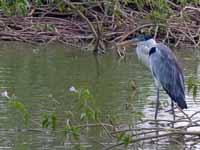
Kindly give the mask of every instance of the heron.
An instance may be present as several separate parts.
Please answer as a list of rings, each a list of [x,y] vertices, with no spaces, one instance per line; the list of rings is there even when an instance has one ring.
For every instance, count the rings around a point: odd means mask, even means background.
[[[171,105],[173,117],[173,120],[175,120],[174,105],[174,101],[182,111],[182,109],[187,109],[187,105],[185,99],[185,93],[184,78],[182,70],[175,56],[169,47],[162,43],[157,43],[155,39],[150,35],[140,35],[133,39],[137,43],[136,52],[138,57],[150,70],[154,79],[157,91],[156,104],[155,116],[155,120],[157,120],[158,111],[160,102],[159,101],[159,93],[161,86],[167,94],[168,94],[171,99]]]

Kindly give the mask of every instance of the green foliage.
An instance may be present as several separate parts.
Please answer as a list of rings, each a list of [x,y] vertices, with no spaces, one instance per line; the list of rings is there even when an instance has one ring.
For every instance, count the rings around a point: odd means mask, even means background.
[[[42,30],[49,31],[55,31],[55,26],[51,24],[35,24],[34,23],[33,28],[40,30],[41,30],[44,31]]]
[[[42,127],[44,128],[48,128],[49,124],[50,126],[49,115],[48,114],[44,114],[43,116]]]
[[[65,111],[64,113],[66,117],[71,119],[74,118],[74,113],[71,111]]]
[[[54,113],[51,115],[52,129],[55,130],[57,126],[57,115],[58,114]]]
[[[192,76],[191,75],[187,81],[188,91],[188,93],[192,92],[193,98],[195,99],[197,95],[197,93],[200,87],[200,81],[197,80]]]
[[[58,7],[58,8],[60,12],[64,12],[66,10],[66,6],[64,2],[63,2],[59,4]]]
[[[126,147],[132,142],[132,138],[131,134],[125,134],[123,131],[122,134],[121,132],[117,138],[117,143],[118,143],[122,142],[125,146]]]
[[[198,86],[195,84],[194,83],[193,90],[193,97],[196,98],[197,94]]]
[[[43,128],[48,128],[50,125],[52,129],[55,130],[57,126],[57,114],[55,112],[50,114],[45,113],[43,116],[42,125]]]
[[[27,14],[29,9],[32,4],[37,5],[55,5],[55,6],[61,2],[58,0],[0,0],[0,9],[5,13],[9,15],[16,15],[18,16],[25,15]]]
[[[148,1],[142,0],[126,0],[124,1],[125,5],[129,5],[132,4],[136,6],[137,6],[138,9],[143,9],[146,3],[148,3]]]
[[[200,4],[200,0],[177,0],[177,3],[179,3],[183,5],[190,4]]]
[[[130,144],[132,140],[132,136],[130,134],[126,135],[123,139],[123,141],[126,148],[129,144]]]
[[[188,89],[188,93],[193,89],[194,81],[194,79],[191,75],[187,81]]]
[[[57,4],[62,1],[58,0],[34,0],[30,1],[30,0],[28,1],[36,5],[50,5]]]
[[[125,132],[121,132],[118,136],[117,139],[117,143],[119,143],[123,140],[125,136]]]
[[[66,135],[68,135],[74,139],[75,140],[79,140],[80,136],[79,131],[80,133],[79,128],[71,126],[72,125],[68,125],[64,127],[66,128],[64,130]]]
[[[170,16],[174,14],[172,5],[171,5],[165,0],[124,0],[126,1],[121,1],[125,3],[125,5],[129,7],[131,5],[135,6],[133,8],[133,9],[141,11],[145,11],[146,14],[147,12],[146,19],[153,21],[154,24],[162,23],[166,23],[166,22]],[[186,5],[196,5],[200,4],[200,0],[177,0],[172,2],[176,4],[177,5],[184,5],[181,7],[184,7]]]
[[[28,125],[29,117],[29,113],[25,105],[19,101],[15,99],[12,99],[12,97],[9,101],[9,105],[16,110],[21,114],[24,122],[26,126]]]
[[[172,13],[172,11],[168,4],[165,0],[152,0],[150,4],[151,9],[149,14],[147,16],[148,19],[152,20],[155,24],[158,23],[163,23],[163,22],[165,23]]]
[[[84,120],[89,121],[89,120],[93,121],[97,121],[99,116],[99,110],[97,108],[96,103],[94,98],[90,92],[89,89],[80,89],[79,91],[78,89],[76,93],[77,97],[77,106],[80,112],[81,112],[80,115],[80,120]]]
[[[169,5],[166,0],[123,0],[121,1],[125,3],[125,5],[128,5],[132,4],[136,6],[138,7],[136,8],[142,9],[146,9],[144,8],[151,5],[155,5],[163,7],[163,5],[166,6],[170,7],[169,6]],[[177,0],[172,2],[178,5],[179,4],[185,5],[188,4],[199,4],[200,2],[199,0]]]
[[[171,10],[170,8],[171,4],[168,4],[166,0],[108,0],[106,1],[105,2],[105,10],[108,15],[113,16],[111,15],[117,16],[121,16],[121,11],[119,11],[121,5],[125,5],[126,7],[130,7],[133,9],[142,11],[147,9],[150,13],[148,14],[149,18],[154,20],[155,21],[160,21],[160,18],[163,22],[169,15]],[[0,9],[4,12],[10,15],[26,15],[31,5],[38,6],[38,7],[42,5],[48,5],[52,7],[57,7],[57,9],[61,12],[72,11],[66,5],[64,1],[62,0],[0,0]],[[198,5],[200,2],[199,0],[177,0],[173,2],[178,5],[186,5],[193,4]],[[78,6],[77,4],[77,9],[84,13],[88,10],[85,5],[80,2]],[[91,0],[87,2],[96,2],[97,4],[97,1]]]
[[[159,23],[165,23],[172,13],[172,10],[166,0],[124,0],[126,1],[122,1],[127,7],[132,6],[134,10],[145,11],[146,14],[147,12],[146,19],[147,19],[151,21],[156,24]]]
[[[9,15],[22,15],[26,14],[30,6],[29,1],[27,0],[0,0],[0,9],[4,11],[3,12],[7,13]]]
[[[88,149],[84,147],[79,143],[80,144],[75,144],[72,149],[77,150],[83,150]]]
[[[42,5],[43,4],[43,0],[35,0],[34,3],[38,5]]]
[[[75,106],[79,109],[78,113],[68,110],[69,111],[64,111],[64,115],[68,118],[67,120],[67,124],[64,128],[64,132],[67,137],[70,137],[70,139],[75,140],[79,140],[83,130],[80,130],[80,123],[86,123],[86,127],[89,121],[91,121],[94,123],[101,123],[100,120],[100,113],[98,109],[97,108],[96,102],[93,96],[89,90],[90,89],[81,89],[77,90],[75,89],[73,93],[76,99],[77,105]],[[56,130],[58,122],[58,116],[56,112],[51,112],[51,111],[48,113],[44,113],[42,117],[42,127],[48,129]],[[7,98],[9,99],[9,104],[22,114],[25,124],[27,124],[28,123],[29,115],[28,111],[25,106],[24,104],[19,101],[18,102],[14,96],[10,98],[7,94],[6,90],[3,95]],[[123,143],[127,149],[128,145],[132,142],[132,136],[129,134],[125,134],[124,132],[118,135],[117,142]],[[116,115],[110,116],[112,115],[108,115],[109,121],[109,122],[114,126],[118,124],[118,119]],[[132,111],[132,115],[135,120],[140,120],[143,115],[142,113],[134,111]],[[77,144],[77,142],[73,145],[78,149],[83,149],[80,143]],[[76,123],[76,121],[74,121],[76,115],[79,119]],[[56,100],[56,104],[61,104],[59,103],[58,103]]]
[[[119,116],[115,115],[108,114],[107,116],[108,120],[110,123],[110,124],[115,126],[118,122],[119,118]]]

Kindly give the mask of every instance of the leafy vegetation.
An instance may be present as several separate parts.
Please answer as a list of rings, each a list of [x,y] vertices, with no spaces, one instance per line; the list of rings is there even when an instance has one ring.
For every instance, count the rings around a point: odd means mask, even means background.
[[[190,76],[187,82],[188,89],[188,93],[190,93],[191,92],[193,96],[194,100],[195,99],[199,90],[200,86],[200,81],[196,79],[192,76]]]
[[[57,126],[57,114],[55,112],[50,114],[45,113],[43,116],[42,127],[44,128],[48,128],[50,125],[52,129],[55,130]]]
[[[66,137],[73,141],[76,148],[80,148],[82,147],[80,143],[81,139],[81,136],[85,136],[86,132],[88,132],[88,128],[93,127],[97,128],[101,127],[105,132],[106,136],[113,138],[113,135],[110,133],[114,133],[114,137],[116,141],[116,145],[113,146],[124,145],[126,149],[134,140],[133,135],[128,132],[133,126],[128,126],[123,130],[115,131],[115,125],[120,124],[119,120],[116,115],[110,116],[102,123],[101,118],[102,113],[98,108],[94,97],[88,89],[76,89],[71,86],[70,91],[72,95],[74,99],[75,97],[76,103],[74,106],[75,110],[77,109],[80,111],[66,110],[62,108],[62,104],[55,102],[56,106],[56,110],[55,109],[52,111],[41,114],[41,121],[40,123],[42,128],[53,131],[62,132],[64,133]],[[8,103],[10,107],[19,113],[26,127],[32,122],[30,115],[31,115],[25,105],[17,99],[14,95],[10,97],[6,91],[0,94],[9,100]],[[196,97],[200,86],[200,82],[191,76],[187,81],[188,91],[189,93],[192,92],[193,97]],[[137,112],[133,110],[131,114],[132,114],[132,118],[128,119],[132,122],[142,122],[141,118],[143,118],[144,114],[140,112]],[[59,122],[61,121],[59,116],[57,112],[57,109],[61,110],[64,115],[66,119],[66,124],[60,130]],[[192,117],[197,114],[195,113]],[[136,133],[140,131],[139,129]]]
[[[127,146],[131,143],[132,139],[132,136],[129,134],[126,135],[123,131],[122,133],[120,133],[117,139],[117,143],[123,142],[125,147],[127,148]]]
[[[22,118],[24,122],[25,126],[28,126],[28,122],[29,122],[30,115],[26,107],[23,103],[18,100],[17,99],[14,95],[10,98],[9,96],[9,102],[8,103],[10,107],[14,109],[18,112],[19,112],[22,117]]]
[[[95,98],[93,96],[89,90],[90,89],[78,89],[78,90],[71,86],[70,91],[71,93],[72,91],[72,95],[76,100],[75,110],[79,110],[80,111],[63,110],[63,115],[64,113],[67,120],[66,124],[61,131],[64,131],[65,135],[76,141],[79,141],[81,136],[84,134],[83,130],[79,130],[82,128],[89,127],[90,125],[98,127],[99,126],[103,128],[107,135],[110,131],[110,128],[109,131],[108,131],[104,124],[107,125],[112,126],[112,128],[115,128],[115,124],[119,124],[119,118],[115,115],[108,115],[107,121],[102,122],[100,116],[102,115],[96,104]],[[17,99],[17,97],[13,95],[14,96],[9,97],[7,92],[3,92],[2,95],[3,96],[9,99],[8,105],[12,107],[11,108],[15,110],[20,114],[27,128],[29,123],[30,122],[31,122],[30,118],[30,114],[25,105]],[[41,114],[42,119],[41,126],[44,128],[49,129],[54,131],[58,128],[59,116],[55,110],[49,113],[45,113]],[[200,85],[200,81],[197,80],[192,76],[187,79],[188,93],[190,93],[191,92],[194,98],[196,98]],[[116,137],[116,141],[119,145],[123,144],[127,149],[128,145],[133,141],[131,134],[124,132],[120,132]],[[131,116],[133,117],[128,118],[131,123],[140,121],[144,117],[143,113],[132,110]],[[57,109],[61,109],[62,107],[60,103],[56,103],[56,107]],[[79,144],[75,144],[76,147],[82,146]],[[130,129],[133,126],[129,126]]]
[[[30,5],[29,1],[25,0],[1,0],[0,3],[0,9],[4,11],[6,14],[13,15],[23,15],[27,14],[29,7],[30,9]]]
[[[83,136],[88,129],[83,130],[82,128],[86,128],[93,127],[97,128],[101,127],[105,132],[105,133],[108,137],[112,137],[111,133],[110,135],[111,130],[115,128],[115,125],[119,124],[119,120],[118,118],[117,120],[115,115],[108,115],[108,120],[104,120],[104,122],[101,121],[101,117],[100,117],[102,114],[99,109],[93,96],[90,92],[89,89],[78,89],[78,90],[74,88],[74,87],[70,89],[72,93],[72,96],[76,99],[75,110],[79,109],[78,110],[80,111],[76,111],[66,110],[62,108],[62,104],[58,103],[56,103],[56,109],[49,112],[41,113],[41,122],[37,123],[38,124],[43,128],[47,129],[47,130],[63,132],[64,133],[66,137],[70,138],[72,140],[76,141],[74,146],[79,147],[81,147],[81,145],[76,143],[78,142],[79,144],[80,136]],[[8,103],[11,109],[17,111],[20,115],[26,126],[31,125],[31,123],[35,123],[30,117],[31,115],[26,107],[19,99],[18,101],[16,96],[13,96],[9,97],[7,91],[1,94],[1,95],[9,100]],[[117,134],[116,141],[119,143],[123,143],[126,148],[131,142],[132,138],[130,134],[125,134],[125,132],[123,132],[118,135]],[[66,124],[60,130],[60,126],[57,124],[61,121],[59,116],[56,110],[63,110],[62,111],[62,115],[63,113],[66,118]],[[132,115],[132,119],[130,118],[131,121],[136,121],[140,120],[143,115],[141,112],[133,112]]]

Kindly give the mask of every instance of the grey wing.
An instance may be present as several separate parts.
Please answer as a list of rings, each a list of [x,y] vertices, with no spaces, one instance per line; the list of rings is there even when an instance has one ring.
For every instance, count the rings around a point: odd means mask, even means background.
[[[184,89],[185,91],[184,84],[184,78],[181,70],[177,62],[176,58],[169,48],[167,47],[163,44],[157,44],[156,47],[156,52],[149,56],[150,62],[151,70],[156,79],[159,81],[163,88],[171,98],[174,101],[183,109],[183,108],[187,108],[187,106],[185,102],[185,96]]]

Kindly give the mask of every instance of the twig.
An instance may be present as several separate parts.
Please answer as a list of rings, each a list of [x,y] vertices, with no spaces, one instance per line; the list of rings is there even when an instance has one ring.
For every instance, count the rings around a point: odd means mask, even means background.
[[[95,29],[92,24],[89,20],[81,11],[76,8],[73,4],[66,0],[64,0],[65,3],[80,15],[80,17],[84,19],[87,23],[94,35],[97,40],[98,36],[95,30]]]
[[[200,136],[200,132],[194,132],[180,131],[173,131],[175,132],[166,133],[157,135],[149,136],[138,138],[132,140],[131,143],[134,143],[147,140],[158,138],[162,137],[166,137],[174,135],[191,135]],[[116,144],[106,148],[105,150],[108,150],[124,144],[123,142]]]
[[[160,26],[156,26],[154,34],[154,39],[156,39],[159,27]]]

